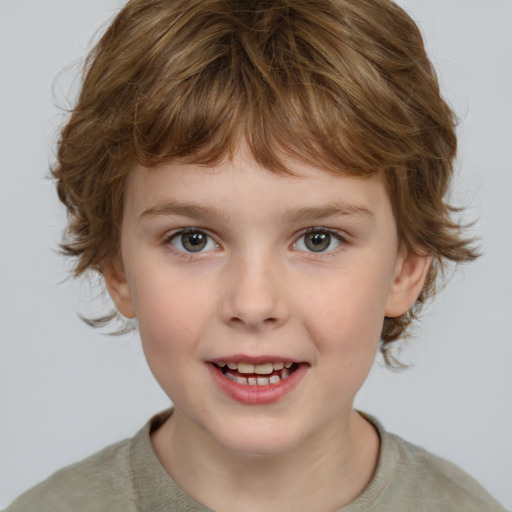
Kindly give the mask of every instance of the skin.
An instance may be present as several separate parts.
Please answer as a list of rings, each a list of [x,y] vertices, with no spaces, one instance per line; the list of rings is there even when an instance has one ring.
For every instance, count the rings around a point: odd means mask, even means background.
[[[242,150],[233,159],[212,167],[171,162],[149,169],[136,166],[128,176],[121,233],[121,263],[106,266],[104,278],[118,310],[127,317],[137,317],[144,352],[154,376],[176,406],[172,417],[151,437],[155,452],[168,472],[193,498],[216,510],[326,511],[336,509],[353,500],[369,484],[377,463],[379,443],[375,429],[353,409],[353,399],[366,378],[376,355],[384,316],[400,316],[411,307],[422,288],[430,260],[400,250],[392,208],[380,178],[361,179],[328,173],[305,163],[290,160],[286,163],[298,176],[278,176],[262,168]],[[303,362],[304,376],[292,390],[276,403],[247,405],[228,397],[212,380],[209,362],[240,354]],[[188,252],[179,231],[189,228],[208,236],[206,245],[200,252]],[[312,251],[306,231],[313,229],[315,235],[328,233],[326,250]]]

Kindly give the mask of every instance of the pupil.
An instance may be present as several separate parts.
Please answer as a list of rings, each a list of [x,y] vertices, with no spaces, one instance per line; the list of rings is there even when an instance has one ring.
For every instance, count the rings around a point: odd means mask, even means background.
[[[186,233],[182,235],[181,240],[184,248],[191,252],[197,252],[203,249],[206,245],[207,241],[207,237],[203,233],[196,232],[192,233]]]
[[[315,252],[319,252],[323,251],[329,247],[331,239],[330,233],[311,233],[306,236],[306,245],[311,251]]]

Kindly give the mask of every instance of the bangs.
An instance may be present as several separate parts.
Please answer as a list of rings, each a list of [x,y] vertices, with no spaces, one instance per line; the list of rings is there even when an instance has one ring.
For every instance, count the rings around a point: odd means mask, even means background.
[[[158,50],[147,48],[143,59],[133,59],[131,83],[136,84],[127,96],[133,103],[133,117],[126,118],[126,130],[131,130],[130,144],[136,161],[147,167],[172,159],[208,165],[232,156],[242,140],[246,143],[258,163],[269,170],[280,173],[292,173],[282,162],[280,155],[297,158],[332,172],[368,176],[380,169],[401,165],[418,149],[403,144],[418,130],[419,119],[414,120],[402,99],[407,93],[397,94],[402,86],[377,72],[375,60],[380,55],[365,55],[364,36],[352,30],[340,31],[341,14],[332,3],[330,11],[316,18],[312,6],[297,4],[292,7],[283,3],[273,9],[233,12],[233,3],[215,3],[207,16],[197,16],[193,11],[204,7],[191,2],[174,21],[167,25],[158,38]],[[330,29],[336,20],[336,31]]]
[[[478,256],[471,239],[463,237],[463,226],[451,216],[458,211],[445,202],[457,147],[454,113],[441,96],[436,74],[426,54],[418,27],[400,7],[388,0],[250,0],[128,0],[86,59],[80,97],[61,133],[56,164],[52,170],[60,200],[67,208],[69,220],[61,251],[74,259],[75,277],[93,269],[101,273],[103,265],[120,260],[120,236],[126,178],[136,163],[148,168],[171,160],[210,166],[232,158],[241,145],[248,149],[258,164],[272,172],[293,175],[289,160],[298,160],[333,173],[364,178],[380,173],[392,206],[400,242],[409,251],[432,255],[432,264],[416,306],[399,318],[386,318],[382,333],[384,357],[392,342],[402,336],[442,277],[445,262],[467,262]]]

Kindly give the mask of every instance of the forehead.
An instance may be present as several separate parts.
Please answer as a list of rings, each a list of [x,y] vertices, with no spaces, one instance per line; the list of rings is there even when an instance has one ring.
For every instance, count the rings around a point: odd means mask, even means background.
[[[211,166],[174,162],[169,162],[150,168],[135,166],[128,175],[125,198],[125,217],[154,217],[166,215],[178,215],[206,219],[214,214],[220,216],[250,219],[272,218],[291,221],[311,220],[316,217],[343,215],[355,218],[368,218],[390,212],[391,208],[383,183],[378,174],[365,179],[331,172],[301,161],[289,160],[285,162],[290,174],[276,174],[262,167],[248,153],[239,152],[233,158]]]

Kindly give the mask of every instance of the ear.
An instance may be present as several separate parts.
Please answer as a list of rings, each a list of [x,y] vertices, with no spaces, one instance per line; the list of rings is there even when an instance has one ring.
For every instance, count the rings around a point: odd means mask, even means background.
[[[419,255],[403,250],[398,259],[391,288],[386,305],[385,316],[390,317],[396,317],[400,316],[409,310],[413,305],[419,296],[424,285],[431,262],[431,257],[424,255]]]
[[[108,292],[114,303],[118,311],[126,318],[134,318],[136,314],[132,299],[131,293],[122,262],[120,261],[115,261],[102,266],[102,271]]]

